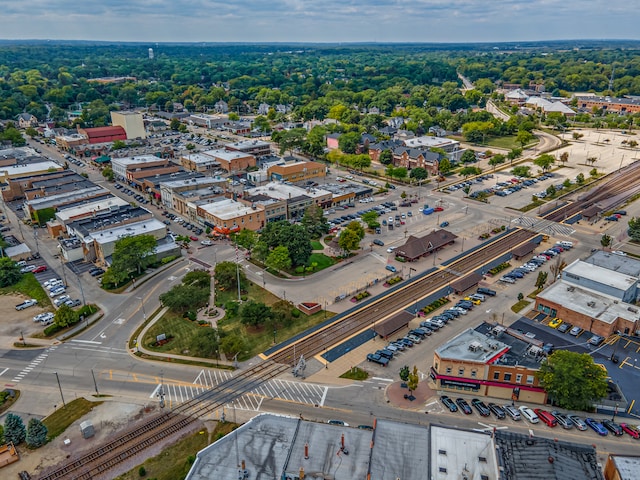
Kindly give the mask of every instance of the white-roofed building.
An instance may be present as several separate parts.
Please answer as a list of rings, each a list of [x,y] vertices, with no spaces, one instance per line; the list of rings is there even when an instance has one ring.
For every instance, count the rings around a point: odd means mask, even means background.
[[[132,157],[112,158],[111,163],[111,167],[117,179],[128,179],[129,177],[128,172],[143,168],[158,167],[164,166],[167,164],[167,160],[158,157],[154,155],[145,154]]]
[[[155,218],[151,218],[137,222],[118,226],[93,233],[90,237],[85,237],[86,244],[92,239],[95,250],[95,255],[98,262],[109,264],[109,257],[113,254],[115,243],[120,239],[127,236],[151,235],[158,240],[164,239],[167,235],[167,226]]]
[[[36,162],[21,164],[17,164],[6,166],[0,166],[0,182],[5,183],[7,179],[32,175],[36,175],[53,171],[59,171],[64,170],[62,166],[52,161],[44,161],[40,162]]]

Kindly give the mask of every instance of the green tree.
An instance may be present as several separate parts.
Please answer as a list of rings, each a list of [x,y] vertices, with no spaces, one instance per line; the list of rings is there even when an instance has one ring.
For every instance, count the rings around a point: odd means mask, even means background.
[[[259,115],[254,119],[253,124],[253,128],[259,131],[264,132],[269,132],[271,129],[270,123],[268,119],[266,117]]]
[[[379,162],[384,165],[389,165],[392,163],[393,159],[393,154],[391,150],[387,149],[381,152],[379,156]]]
[[[8,413],[5,419],[4,426],[4,437],[6,442],[11,442],[15,445],[22,443],[26,437],[26,430],[23,421],[21,417],[12,413]]]
[[[494,172],[498,165],[504,164],[506,161],[506,156],[502,154],[497,154],[495,155],[489,159],[488,164],[494,168]]]
[[[173,118],[170,122],[170,129],[173,131],[178,131],[181,125],[181,123],[179,119],[177,118]]]
[[[123,140],[115,140],[112,144],[112,150],[117,150],[124,149],[128,146],[127,145]]]
[[[178,313],[182,314],[189,311],[194,311],[205,306],[209,300],[210,294],[209,290],[195,286],[182,284],[175,286],[170,290],[160,295],[159,298],[163,305]]]
[[[634,217],[628,221],[628,234],[632,241],[636,242],[640,242],[640,218]]]
[[[103,177],[109,181],[114,181],[115,175],[113,171],[110,167],[107,167],[103,169],[102,172]]]
[[[419,381],[419,378],[417,366],[414,365],[412,372],[409,375],[407,382],[407,387],[409,390],[409,396],[411,396],[413,391],[417,389]]]
[[[542,289],[546,283],[548,278],[548,272],[546,272],[540,271],[538,274],[535,285],[537,289]]]
[[[61,328],[65,328],[77,322],[79,318],[77,312],[67,305],[66,304],[62,304],[55,313],[54,318],[55,324]]]
[[[185,147],[188,151],[192,151],[195,150],[196,147],[195,144],[191,143],[187,143]]]
[[[288,248],[285,246],[278,246],[271,251],[267,257],[265,263],[268,267],[273,269],[277,271],[286,270],[290,269],[292,265],[292,260],[291,260]]]
[[[287,247],[291,261],[293,266],[305,265],[308,261],[312,253],[311,238],[304,226],[296,224],[289,226],[286,232],[286,241],[281,244]]]
[[[238,274],[240,279],[240,287],[242,288],[246,282],[246,276],[242,269],[238,268],[236,263],[227,261],[220,262],[216,265],[214,277],[217,285],[225,290],[229,290],[231,289],[236,290],[238,287],[237,280]]]
[[[529,132],[525,130],[521,130],[517,133],[516,138],[516,140],[521,144],[523,148],[527,145],[532,142],[535,137]]]
[[[426,169],[422,167],[416,167],[411,170],[409,177],[418,180],[424,180],[428,178],[428,173]]]
[[[589,173],[590,177],[595,178],[599,177],[598,176],[598,172],[596,168],[593,168]]]
[[[228,115],[228,119],[231,121],[239,121],[240,117],[238,114],[239,113],[231,112]]]
[[[338,239],[338,244],[347,254],[351,252],[360,248],[360,244],[361,238],[355,230],[348,228],[343,229]]]
[[[399,374],[400,378],[403,382],[407,382],[409,378],[410,372],[409,366],[405,365],[400,370]]]
[[[460,160],[463,164],[476,162],[477,160],[475,153],[473,150],[468,149],[467,151],[466,149],[462,155]]]
[[[512,175],[520,177],[531,177],[530,166],[519,165],[515,167],[513,167],[511,171]]]
[[[569,159],[569,153],[566,151],[559,156],[560,161],[563,165],[567,163]]]
[[[585,181],[585,178],[583,173],[579,173],[576,177],[576,183],[579,185],[583,185]]]
[[[17,266],[16,262],[8,257],[2,257],[0,260],[0,287],[2,288],[13,285],[18,282],[22,278],[22,274],[20,272],[20,267]]]
[[[199,352],[200,355],[206,358],[219,358],[219,338],[218,331],[213,328],[204,328],[199,330],[197,335],[192,338],[191,343],[194,350]]]
[[[512,148],[507,155],[507,157],[510,161],[510,164],[513,164],[513,161],[522,156],[523,149],[521,148]]]
[[[459,170],[459,174],[466,178],[470,176],[478,175],[482,173],[481,169],[477,167],[470,166],[468,167],[464,167]]]
[[[256,258],[259,261],[264,263],[269,253],[269,247],[266,243],[262,241],[258,241],[254,247],[251,252],[252,257]]]
[[[363,214],[360,219],[367,224],[368,228],[372,229],[380,226],[380,224],[377,219],[378,219],[379,214],[377,211],[373,210]]]
[[[351,154],[355,154],[358,148],[360,141],[361,135],[357,132],[349,132],[343,134],[339,136],[338,142],[340,150],[344,153]]]
[[[47,443],[48,430],[41,420],[32,417],[29,421],[26,434],[26,441],[27,445],[31,448],[38,448],[42,446]]]
[[[233,238],[236,243],[249,251],[251,251],[258,241],[259,236],[255,231],[244,228],[235,234]]]
[[[449,159],[447,158],[443,158],[438,162],[438,167],[439,173],[444,175],[448,173],[451,169],[451,163]]]
[[[113,268],[128,272],[136,271],[139,275],[146,266],[154,261],[155,256],[153,255],[156,247],[156,239],[151,235],[138,235],[136,236],[125,237],[116,241],[112,257],[113,260],[110,269]]]
[[[31,127],[28,127],[25,131],[25,132],[29,137],[34,138],[37,136],[38,136],[38,132],[35,128]]]
[[[240,311],[241,321],[244,325],[255,327],[259,327],[270,321],[273,315],[270,307],[260,302],[250,300],[244,304]]]
[[[547,187],[546,192],[548,196],[553,197],[557,192],[557,190],[555,186],[553,185],[551,185]]]
[[[232,333],[224,336],[220,339],[220,348],[225,354],[229,358],[233,358],[237,355],[241,356],[247,348],[247,343],[245,339],[240,335],[236,333]]]
[[[551,168],[555,162],[555,158],[549,154],[542,154],[532,162],[543,170],[543,172],[547,172]]]
[[[610,246],[612,242],[612,238],[611,236],[607,234],[603,234],[600,241],[602,247],[605,248],[610,247]]]
[[[184,276],[182,280],[182,284],[186,286],[192,286],[204,289],[208,291],[211,287],[211,277],[208,271],[204,270],[194,270],[189,272]]]
[[[593,358],[587,353],[583,354],[566,350],[557,350],[552,354],[540,366],[537,376],[550,398],[562,408],[573,410],[585,410],[590,411],[593,407],[593,403],[605,397],[607,392],[606,372],[594,363]]]
[[[306,208],[301,223],[306,230],[311,238],[318,238],[329,231],[329,224],[322,208],[317,205],[312,205]]]

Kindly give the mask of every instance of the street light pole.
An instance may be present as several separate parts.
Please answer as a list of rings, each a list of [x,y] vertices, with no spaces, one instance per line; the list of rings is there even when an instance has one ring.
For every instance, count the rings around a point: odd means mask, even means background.
[[[147,321],[146,320],[146,312],[144,306],[143,297],[135,297],[138,298],[140,300],[141,304],[142,311],[143,313],[143,320]]]
[[[66,404],[64,399],[63,394],[61,387],[60,380],[59,382],[59,377],[57,372],[54,372],[54,373],[56,377],[60,392],[63,405],[63,407],[66,407]]]

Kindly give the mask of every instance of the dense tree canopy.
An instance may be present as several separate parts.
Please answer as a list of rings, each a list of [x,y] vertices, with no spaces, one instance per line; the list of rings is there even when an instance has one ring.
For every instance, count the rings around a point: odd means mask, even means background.
[[[561,407],[571,410],[590,410],[594,402],[605,397],[607,391],[606,372],[594,363],[593,358],[587,353],[583,354],[565,350],[557,350],[541,364],[538,376],[542,385],[548,393],[551,399]]]

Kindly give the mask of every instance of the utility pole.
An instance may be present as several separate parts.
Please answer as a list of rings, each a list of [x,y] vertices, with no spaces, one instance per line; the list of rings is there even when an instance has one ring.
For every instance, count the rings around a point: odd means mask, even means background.
[[[56,377],[60,392],[63,405],[63,407],[66,407],[66,404],[64,399],[63,394],[61,387],[60,380],[59,382],[59,377],[57,372],[54,372],[54,373]]]
[[[93,378],[95,390],[96,391],[96,395],[99,395],[99,393],[96,380],[93,369],[91,369],[91,373]]]

